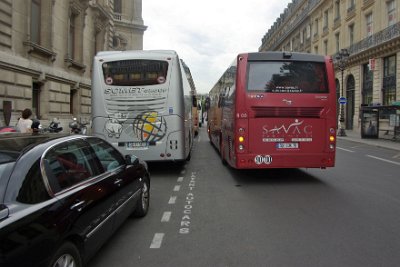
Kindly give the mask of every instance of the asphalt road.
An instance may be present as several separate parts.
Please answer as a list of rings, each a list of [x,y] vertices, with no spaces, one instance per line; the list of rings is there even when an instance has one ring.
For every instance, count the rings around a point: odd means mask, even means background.
[[[400,152],[341,140],[338,144],[336,167],[327,170],[311,169],[244,171],[234,170],[222,165],[217,152],[209,143],[204,126],[196,140],[191,161],[183,166],[167,164],[151,164],[150,168],[152,176],[151,207],[148,215],[141,219],[129,219],[89,263],[89,267],[112,266],[306,266],[400,266]]]

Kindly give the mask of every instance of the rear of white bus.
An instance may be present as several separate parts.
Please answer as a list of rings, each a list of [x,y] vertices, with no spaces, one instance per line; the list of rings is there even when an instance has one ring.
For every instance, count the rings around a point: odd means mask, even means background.
[[[179,57],[174,51],[123,51],[121,52],[109,52],[99,53],[94,59],[94,66],[92,83],[92,130],[93,134],[109,141],[124,154],[134,154],[146,161],[163,161],[167,160],[176,161],[187,159],[189,151],[187,143],[187,131],[185,119],[188,115],[185,106],[185,101]]]

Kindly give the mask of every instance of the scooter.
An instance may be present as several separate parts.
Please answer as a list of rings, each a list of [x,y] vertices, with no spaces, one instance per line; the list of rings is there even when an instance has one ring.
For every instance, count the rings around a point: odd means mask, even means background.
[[[57,118],[54,118],[47,128],[48,132],[53,133],[58,133],[62,131],[63,129],[64,128],[59,126],[60,123]]]
[[[70,133],[73,134],[81,134],[85,135],[87,132],[87,126],[85,126],[89,123],[85,123],[79,122],[78,123],[77,118],[73,118],[73,120],[69,123]]]

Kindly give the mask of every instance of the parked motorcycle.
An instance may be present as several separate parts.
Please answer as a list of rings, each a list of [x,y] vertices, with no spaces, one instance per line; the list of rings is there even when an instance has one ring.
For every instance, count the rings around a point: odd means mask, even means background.
[[[47,133],[58,133],[62,131],[63,129],[63,127],[59,127],[60,123],[58,119],[59,118],[54,118],[51,123],[50,123],[48,127],[42,127],[42,126],[40,123],[38,127],[35,126],[35,128],[38,128],[38,130],[33,130],[34,132]],[[32,125],[36,124],[35,123],[34,121]],[[34,128],[34,126],[31,127]]]
[[[77,118],[73,118],[73,120],[69,123],[70,133],[73,134],[81,134],[85,135],[87,132],[87,127],[88,123],[84,123],[80,122],[77,121]]]
[[[64,128],[59,126],[60,123],[57,118],[54,118],[47,128],[50,133],[58,133],[62,131],[63,129]]]
[[[37,119],[32,119],[32,123],[31,128],[33,133],[37,133],[42,132],[42,126],[39,120]]]

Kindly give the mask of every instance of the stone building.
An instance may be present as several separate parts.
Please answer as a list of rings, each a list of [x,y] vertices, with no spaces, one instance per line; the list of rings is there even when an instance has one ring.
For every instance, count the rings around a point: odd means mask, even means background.
[[[277,50],[295,51],[327,55],[331,55],[334,60],[336,72],[337,97],[342,96],[346,97],[347,102],[344,106],[345,128],[351,130],[359,131],[361,126],[360,119],[360,111],[363,106],[388,106],[399,103],[400,95],[400,0],[293,0],[263,37],[259,51]],[[343,71],[339,70],[337,57],[344,48],[350,53]],[[388,115],[382,112],[379,119],[380,128],[383,129],[394,126]],[[400,112],[396,111],[398,120]]]
[[[0,0],[0,126],[15,124],[23,109],[31,108],[36,116],[40,119],[43,125],[48,125],[49,121],[55,117],[59,118],[64,129],[68,130],[68,123],[73,116],[82,121],[89,121],[91,112],[91,82],[92,60],[96,52],[104,50],[143,50],[143,34],[146,29],[142,17],[142,0]]]

